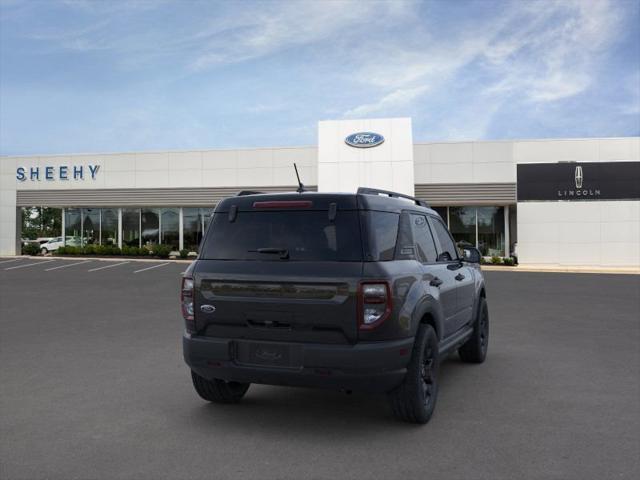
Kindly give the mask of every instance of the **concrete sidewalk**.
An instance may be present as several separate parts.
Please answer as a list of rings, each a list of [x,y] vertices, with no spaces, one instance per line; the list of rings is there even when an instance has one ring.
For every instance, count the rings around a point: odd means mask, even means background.
[[[559,273],[579,273],[602,274],[640,274],[640,269],[632,267],[602,267],[580,266],[543,265],[532,265],[520,264],[516,266],[508,266],[487,264],[483,264],[481,268],[486,271],[530,272]]]

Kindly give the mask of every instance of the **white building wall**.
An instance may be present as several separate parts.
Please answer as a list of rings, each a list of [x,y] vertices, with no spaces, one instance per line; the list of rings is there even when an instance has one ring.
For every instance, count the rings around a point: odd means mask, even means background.
[[[161,188],[265,186],[293,185],[297,183],[293,166],[295,160],[304,183],[310,185],[317,185],[317,147],[292,147],[237,150],[224,150],[106,154],[20,157],[8,160],[18,162],[8,167],[14,187],[20,190],[35,189],[86,189],[119,188]],[[85,165],[85,180],[57,180],[57,174],[59,165]],[[16,180],[16,166],[40,167],[40,181],[27,180],[21,181]],[[48,181],[43,178],[45,166],[54,166],[56,180]],[[94,181],[86,170],[88,164],[101,165]]]
[[[15,254],[18,246],[17,224],[18,220],[17,214],[16,201],[15,158],[0,158],[0,255]]]
[[[318,190],[325,192],[354,192],[361,186],[394,191],[414,196],[414,186],[413,145],[411,122],[411,118],[323,121],[319,122],[318,165]],[[358,132],[374,132],[382,135],[385,139],[384,143],[375,147],[367,148],[355,148],[345,144],[345,137]]]
[[[66,155],[11,157],[0,158],[0,255],[14,255],[20,251],[20,244],[16,230],[17,215],[16,202],[16,190],[63,189],[159,188],[292,186],[298,184],[292,162],[296,162],[302,181],[307,185],[317,185],[317,147],[312,147],[277,148],[201,151],[124,153],[114,154]],[[70,167],[82,165],[84,169],[84,180],[59,180],[58,175],[60,165]],[[16,179],[16,169],[19,165],[28,169],[32,167],[40,167],[40,179],[20,181]],[[54,180],[45,180],[45,170],[47,166],[54,167]],[[88,165],[100,165],[100,169],[93,180],[88,170]],[[70,170],[69,177],[74,176]]]
[[[518,231],[518,255],[520,263],[568,266],[592,266],[640,268],[640,201],[547,201],[543,202],[519,202],[517,215]],[[590,162],[627,161],[640,161],[640,137],[625,138],[525,141],[514,142],[514,154],[516,163],[550,163],[564,161]]]
[[[414,145],[414,176],[416,184],[477,183],[507,183],[516,181],[516,170],[514,158],[514,142],[508,141],[496,142],[446,142],[424,143]]]

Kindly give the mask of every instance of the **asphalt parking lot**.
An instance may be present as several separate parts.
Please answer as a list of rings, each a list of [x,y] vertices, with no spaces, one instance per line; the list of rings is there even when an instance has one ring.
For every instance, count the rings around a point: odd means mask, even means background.
[[[116,262],[22,259],[14,261],[0,260],[0,479],[173,479],[184,478],[341,479],[352,478],[543,479],[639,478],[640,468],[640,275],[623,275],[486,272],[491,320],[491,342],[487,363],[475,366],[463,364],[454,355],[443,363],[440,395],[435,415],[426,427],[395,422],[383,396],[253,385],[240,406],[209,405],[197,398],[181,356],[182,323],[178,306],[179,275],[187,265],[167,262]]]

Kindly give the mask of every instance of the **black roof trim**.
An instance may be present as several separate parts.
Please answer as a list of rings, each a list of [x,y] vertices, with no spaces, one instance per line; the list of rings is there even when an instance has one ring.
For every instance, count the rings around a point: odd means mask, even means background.
[[[243,196],[254,195],[263,194],[266,192],[247,190],[241,190],[243,191],[239,191],[235,196]]]
[[[414,197],[406,195],[401,193],[390,191],[372,188],[364,187],[359,187],[356,194],[369,195],[374,195],[378,196],[381,195],[385,195],[392,198],[402,198],[414,201],[416,205],[421,206],[426,208],[430,208],[427,203]]]

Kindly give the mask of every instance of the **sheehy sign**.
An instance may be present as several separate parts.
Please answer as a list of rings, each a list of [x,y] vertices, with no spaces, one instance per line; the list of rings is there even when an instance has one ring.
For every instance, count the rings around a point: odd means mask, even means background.
[[[522,164],[517,165],[517,201],[552,201],[619,200],[640,200],[640,161],[622,161],[620,162],[578,162],[556,163]]]
[[[79,181],[87,179],[95,180],[101,165],[88,164],[90,165],[65,165],[55,166],[33,167],[27,167],[19,166],[16,170],[16,180],[23,182],[28,180],[33,181],[45,180],[50,181],[63,180],[61,181],[74,180]]]

